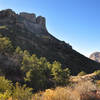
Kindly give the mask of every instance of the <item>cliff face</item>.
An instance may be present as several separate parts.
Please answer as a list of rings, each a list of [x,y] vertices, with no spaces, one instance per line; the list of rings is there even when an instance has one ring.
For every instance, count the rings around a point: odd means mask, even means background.
[[[45,18],[41,16],[36,17],[36,15],[35,14],[31,14],[23,12],[19,14],[17,14],[13,11],[10,9],[6,9],[8,10],[4,10],[0,12],[0,19],[1,25],[6,24],[15,24],[20,27],[24,29],[25,27],[28,31],[37,33],[46,32],[46,30],[47,32],[46,27],[45,23],[46,24]]]
[[[46,21],[44,17],[40,16],[36,17],[36,15],[35,14],[31,14],[24,12],[17,14],[13,11],[11,9],[7,9],[7,10],[0,11],[0,35],[1,33],[4,37],[5,36],[9,37],[15,47],[18,46],[19,46],[24,50],[28,50],[31,54],[34,53],[39,57],[45,57],[51,62],[55,60],[61,62],[63,67],[68,67],[71,69],[72,73],[72,74],[76,74],[82,70],[87,72],[88,73],[89,73],[95,70],[100,68],[100,64],[93,61],[80,54],[74,50],[72,48],[69,44],[59,40],[52,36],[47,30],[46,25]]]
[[[100,52],[95,52],[91,54],[89,58],[95,61],[100,63]]]

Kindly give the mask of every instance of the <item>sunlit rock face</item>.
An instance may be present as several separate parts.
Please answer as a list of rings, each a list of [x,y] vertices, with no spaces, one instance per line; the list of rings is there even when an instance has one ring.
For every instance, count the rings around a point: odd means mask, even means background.
[[[89,58],[95,61],[100,63],[100,52],[95,52],[91,54]]]

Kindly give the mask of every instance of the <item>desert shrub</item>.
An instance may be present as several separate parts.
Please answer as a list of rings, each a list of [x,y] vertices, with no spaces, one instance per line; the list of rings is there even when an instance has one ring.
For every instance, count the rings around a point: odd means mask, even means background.
[[[98,76],[100,76],[100,70],[96,70],[94,73]]]
[[[19,56],[20,57],[21,56],[22,58],[23,54],[23,51],[18,45],[15,50],[14,54]]]
[[[39,92],[34,94],[33,93],[32,100],[41,100],[44,92],[42,91]]]
[[[80,96],[80,100],[100,100],[100,95],[99,97],[100,93],[97,92],[97,89],[96,84],[92,83],[94,82],[88,81],[82,81],[77,84],[76,85],[74,89],[74,90],[78,92]]]
[[[13,47],[10,40],[8,39],[10,38],[4,37],[0,37],[0,51],[1,53],[10,52],[13,50]]]
[[[12,95],[12,100],[17,100],[15,99],[20,100],[31,100],[32,92],[32,88],[25,87],[27,86],[25,85],[21,86],[20,84],[16,83],[16,86],[13,86],[12,82],[9,80],[5,79],[5,77],[0,77],[0,100],[8,100],[8,97],[9,99]]]
[[[93,91],[97,89],[96,85],[92,82],[90,81],[82,81],[78,82],[75,86],[75,90],[79,92],[78,93],[82,94],[86,94],[85,93]]]
[[[100,80],[95,80],[95,84],[96,84],[98,89],[100,89]]]
[[[4,78],[6,77],[0,77],[0,99],[3,99],[4,100],[10,97],[12,93],[13,87],[13,86],[12,82],[6,79]]]
[[[42,94],[41,99],[38,100],[79,100],[79,95],[78,95],[75,93],[73,93],[71,88],[62,87],[58,87],[55,89],[48,89]],[[34,100],[35,100],[35,99],[34,98]]]
[[[78,73],[78,76],[82,76],[86,75],[86,72],[82,71]]]
[[[12,99],[15,100],[31,100],[32,94],[32,88],[25,87],[27,86],[25,85],[22,86],[18,83],[17,82],[15,87],[14,87]]]

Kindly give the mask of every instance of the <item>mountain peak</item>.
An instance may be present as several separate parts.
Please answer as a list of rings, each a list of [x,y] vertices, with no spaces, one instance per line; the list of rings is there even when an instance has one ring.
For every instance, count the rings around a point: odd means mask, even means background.
[[[61,63],[64,69],[65,68],[67,67],[71,69],[72,74],[74,74],[74,75],[80,72],[80,71],[84,71],[87,73],[93,72],[95,70],[100,68],[100,64],[94,61],[87,58],[76,51],[67,43],[66,43],[63,41],[61,41],[53,36],[47,31],[46,26],[46,20],[44,17],[40,16],[36,17],[37,16],[33,13],[22,12],[18,14],[16,14],[13,10],[9,9],[4,10],[0,11],[0,34],[5,37],[7,37],[11,40],[14,47],[15,49],[18,45],[22,50],[27,50],[31,53],[29,54],[35,54],[39,57],[46,57],[48,61],[52,62],[56,60],[57,61],[61,62]],[[2,67],[5,66],[5,61],[3,66],[2,64]]]
[[[100,52],[95,52],[91,54],[89,58],[97,62],[100,62]]]

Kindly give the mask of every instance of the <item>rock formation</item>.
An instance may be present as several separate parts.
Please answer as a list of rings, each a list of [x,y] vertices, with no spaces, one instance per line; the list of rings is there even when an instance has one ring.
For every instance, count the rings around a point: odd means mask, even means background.
[[[91,54],[89,58],[95,61],[100,63],[100,52],[95,52]]]
[[[100,69],[100,64],[94,61],[93,61],[82,55],[73,49],[72,50],[72,46],[67,43],[64,42],[59,40],[50,34],[47,30],[46,25],[46,21],[44,17],[40,16],[36,17],[36,15],[32,13],[33,14],[31,14],[24,12],[17,14],[13,11],[10,9],[6,9],[8,10],[4,10],[0,11],[0,34],[2,34],[4,36],[9,37],[12,42],[13,45],[16,49],[16,46],[20,46],[21,48],[21,49],[25,50],[25,49],[29,51],[32,55],[33,53],[35,54],[39,57],[46,57],[48,61],[52,62],[56,60],[60,62],[61,63],[63,68],[67,67],[71,69],[72,74],[76,74],[83,70],[84,71],[87,73],[90,73],[97,69]],[[3,67],[3,64],[2,65]]]
[[[13,24],[14,23],[20,27],[22,28],[26,28],[28,31],[36,33],[46,32],[47,31],[46,28],[46,21],[44,17],[40,16],[36,17],[36,15],[32,13],[33,14],[30,14],[25,12],[19,13],[21,14],[16,14],[15,12],[10,9],[5,10],[1,11],[0,12],[0,20],[1,18],[0,23],[2,26],[4,23],[9,24]]]

